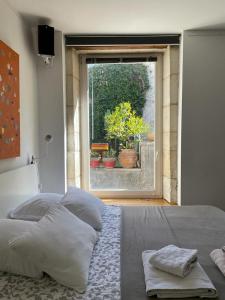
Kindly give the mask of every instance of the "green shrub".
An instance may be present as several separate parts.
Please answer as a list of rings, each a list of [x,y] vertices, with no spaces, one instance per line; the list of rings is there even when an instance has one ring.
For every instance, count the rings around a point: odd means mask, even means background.
[[[141,117],[145,103],[145,94],[149,87],[149,83],[147,70],[147,66],[143,64],[97,64],[89,67],[88,71],[89,81],[89,90],[90,108],[89,112],[90,120],[89,118],[90,130],[90,142],[102,142],[106,141],[106,136],[104,120],[105,115],[113,111],[119,104],[129,100],[132,110],[135,110],[137,116]],[[91,107],[92,91],[93,93],[94,105],[93,109],[94,125],[94,137],[91,136],[92,130],[92,111]]]
[[[116,156],[116,151],[112,148],[110,148],[110,150],[103,152],[103,157],[106,158],[115,158]]]
[[[90,153],[90,157],[93,158],[99,158],[100,156],[101,155],[97,152],[91,150]]]

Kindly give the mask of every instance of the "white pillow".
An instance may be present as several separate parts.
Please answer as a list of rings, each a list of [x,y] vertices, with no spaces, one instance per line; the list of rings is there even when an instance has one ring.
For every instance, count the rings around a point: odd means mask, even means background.
[[[66,208],[60,205],[50,208],[48,213],[27,232],[13,239],[9,243],[10,247],[17,253],[37,263],[38,267],[49,275],[61,284],[72,288],[81,293],[85,291],[88,279],[88,274],[93,248],[97,240],[97,235],[94,229],[69,212]]]
[[[45,215],[50,207],[54,205],[59,203],[63,196],[64,195],[53,193],[40,193],[23,203],[13,210],[8,214],[8,217],[12,219],[18,219],[23,220],[38,221]]]
[[[67,193],[73,194],[76,199],[78,198],[84,201],[89,201],[93,203],[98,207],[101,212],[102,213],[104,209],[105,204],[98,198],[94,196],[90,193],[85,191],[82,189],[75,187],[70,186],[68,189]]]
[[[8,244],[10,240],[30,229],[34,224],[34,222],[30,222],[19,220],[0,219],[0,271],[3,271],[18,274],[35,278],[40,278],[44,275],[37,266],[26,257],[22,257],[12,250],[10,248]]]
[[[101,230],[102,226],[102,222],[101,215],[103,211],[104,207],[104,205],[102,201],[89,193],[86,192],[81,189],[73,187],[74,188],[69,188],[68,192],[65,195],[62,199],[60,203],[64,206],[70,211],[82,220],[92,226],[93,228],[97,230]]]

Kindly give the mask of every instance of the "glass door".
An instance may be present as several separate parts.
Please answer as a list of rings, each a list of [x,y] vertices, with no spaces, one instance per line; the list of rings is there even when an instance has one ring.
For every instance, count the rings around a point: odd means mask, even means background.
[[[161,55],[143,54],[145,55],[81,56],[82,82],[81,118],[82,137],[82,184],[84,188],[103,197],[160,197],[162,184],[161,151],[161,110],[162,84]]]

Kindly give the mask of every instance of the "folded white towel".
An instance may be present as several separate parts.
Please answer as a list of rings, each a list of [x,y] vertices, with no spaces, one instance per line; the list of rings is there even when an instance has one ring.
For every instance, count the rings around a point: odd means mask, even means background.
[[[223,250],[221,249],[216,249],[214,250],[210,253],[210,256],[211,258],[218,267],[225,277],[225,254]]]
[[[144,269],[145,277],[146,288],[146,292],[148,296],[156,296],[159,298],[185,298],[194,297],[217,298],[217,291],[205,272],[202,268],[198,262],[195,267],[190,274],[183,278],[161,271],[153,267],[149,262],[150,257],[157,251],[151,250],[147,250],[142,253],[142,257]]]
[[[189,274],[192,269],[196,264],[197,260],[197,250],[193,249],[188,249],[180,248],[174,245],[169,245],[165,247],[164,247],[157,251],[151,257],[149,261],[153,266],[159,269],[172,274],[182,277],[184,277]]]

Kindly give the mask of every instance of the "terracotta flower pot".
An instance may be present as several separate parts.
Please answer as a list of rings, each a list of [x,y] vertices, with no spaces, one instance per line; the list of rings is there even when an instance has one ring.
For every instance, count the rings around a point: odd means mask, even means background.
[[[134,168],[136,166],[137,160],[137,154],[136,150],[132,149],[122,149],[118,157],[119,161],[123,168]]]
[[[90,160],[90,167],[93,168],[98,168],[100,166],[100,162],[99,159],[95,158],[97,159],[93,158]]]
[[[114,168],[116,164],[116,159],[114,158],[104,158],[103,160],[103,164],[105,168]]]
[[[153,142],[155,138],[154,135],[154,133],[153,132],[149,132],[147,135],[147,139],[149,142]]]

